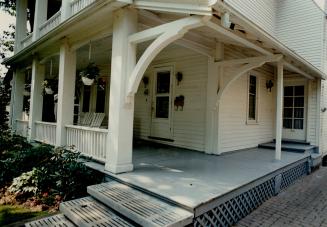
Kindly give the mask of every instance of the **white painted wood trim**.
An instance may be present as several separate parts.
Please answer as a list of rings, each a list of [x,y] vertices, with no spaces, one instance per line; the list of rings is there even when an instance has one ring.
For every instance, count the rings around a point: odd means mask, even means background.
[[[284,90],[283,81],[283,63],[281,60],[277,65],[277,84],[276,103],[276,140],[275,155],[275,159],[277,160],[281,160],[281,151],[282,135],[282,131],[283,105],[283,88]]]
[[[35,124],[47,125],[52,126],[56,126],[57,124],[58,123],[47,122],[39,121],[35,121]]]
[[[205,21],[210,18],[204,17],[193,16],[163,25],[165,29],[164,33],[161,34],[146,50],[140,58],[133,70],[130,77],[128,83],[126,96],[129,97],[133,96],[137,91],[140,82],[142,78],[144,73],[150,64],[157,55],[162,50],[171,43],[176,40],[184,36],[185,33],[189,30],[198,27],[203,26]],[[129,39],[136,41],[148,40],[147,36],[151,38],[158,35],[158,29],[154,28],[139,33],[139,37]],[[127,97],[126,101],[129,102]],[[131,43],[130,45],[136,45]]]
[[[80,130],[90,131],[95,132],[107,133],[110,131],[107,129],[95,128],[83,126],[71,125],[67,125],[64,127],[69,128]]]
[[[321,92],[321,80],[319,79],[317,79],[317,98],[316,115],[316,144],[319,148],[319,153],[323,152],[322,151],[322,144],[320,143],[321,139],[320,136],[321,138],[321,97],[322,93]]]

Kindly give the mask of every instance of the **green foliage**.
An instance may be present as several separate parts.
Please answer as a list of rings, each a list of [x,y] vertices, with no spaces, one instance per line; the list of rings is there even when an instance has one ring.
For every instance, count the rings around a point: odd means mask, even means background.
[[[36,195],[38,188],[37,189],[38,184],[36,172],[36,169],[32,169],[34,170],[21,174],[20,176],[13,179],[13,182],[9,188],[8,187],[9,192],[14,193],[19,193]]]
[[[9,120],[8,113],[7,109],[6,109],[9,104],[10,100],[10,87],[6,86],[1,80],[0,82],[0,134],[3,135],[8,136],[9,132],[9,128],[8,124]],[[0,144],[1,146],[1,142],[0,140]]]

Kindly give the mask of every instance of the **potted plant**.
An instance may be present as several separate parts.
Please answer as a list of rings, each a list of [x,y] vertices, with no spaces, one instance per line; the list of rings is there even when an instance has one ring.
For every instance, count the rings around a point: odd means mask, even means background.
[[[51,79],[45,79],[42,83],[42,85],[44,93],[45,94],[51,95],[55,93],[56,92],[57,84],[57,80]]]
[[[81,78],[83,83],[88,86],[92,85],[96,79],[99,75],[100,70],[99,69],[96,65],[95,63],[89,63],[87,67],[85,69],[81,70],[79,74]]]
[[[25,84],[24,87],[23,95],[26,96],[30,96],[31,84]]]

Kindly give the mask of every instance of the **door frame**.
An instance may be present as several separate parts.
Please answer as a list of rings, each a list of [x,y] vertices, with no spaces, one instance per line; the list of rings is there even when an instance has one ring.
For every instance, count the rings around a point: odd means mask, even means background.
[[[175,72],[175,64],[171,63],[168,63],[164,64],[158,64],[153,66],[152,81],[152,93],[151,98],[150,113],[151,111],[150,118],[150,134],[149,138],[158,140],[169,141],[173,141],[173,119],[174,115],[173,106],[173,100],[175,88],[175,82],[174,78]],[[156,78],[157,72],[163,71],[167,71],[167,69],[171,72],[170,77],[170,92],[169,96],[170,100],[169,107],[169,116],[167,121],[170,129],[170,133],[169,138],[160,138],[155,136],[153,132],[152,126],[153,122],[161,122],[166,120],[162,119],[156,119],[155,117],[156,105],[156,94],[157,76]]]
[[[290,79],[285,78],[284,80],[283,89],[283,100],[284,98],[284,87],[287,86],[304,86],[304,118],[303,123],[304,139],[290,138],[285,137],[284,134],[284,128],[282,128],[282,139],[288,140],[292,140],[307,141],[308,129],[308,80],[303,78],[288,78]],[[284,100],[283,102],[283,110],[284,108]],[[284,112],[283,115],[284,117]]]

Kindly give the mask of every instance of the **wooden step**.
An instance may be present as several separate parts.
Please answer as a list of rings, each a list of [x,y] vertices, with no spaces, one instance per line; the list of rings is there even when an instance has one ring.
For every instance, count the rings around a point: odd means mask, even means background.
[[[129,221],[125,218],[117,214],[116,212],[90,197],[86,197],[74,200],[61,203],[60,206],[60,211],[65,214],[65,216],[75,224],[82,227],[97,226],[120,227],[129,227],[136,226]]]
[[[91,186],[88,187],[88,193],[97,199],[118,212],[142,226],[156,226],[160,227],[167,226],[185,226],[193,222],[193,213],[190,212],[161,200],[155,197],[115,181],[109,182]]]
[[[282,151],[287,151],[292,152],[303,153],[307,151],[309,152],[310,151],[314,153],[316,149],[316,146],[310,145],[301,144],[295,143],[296,144],[288,143],[282,143],[282,148],[281,146]],[[276,144],[273,142],[269,143],[259,144],[258,147],[261,148],[271,149],[275,149]]]
[[[74,227],[75,225],[71,222],[62,214],[57,214],[59,215],[56,215],[40,219],[39,219],[35,221],[29,222],[24,225],[27,227]]]

